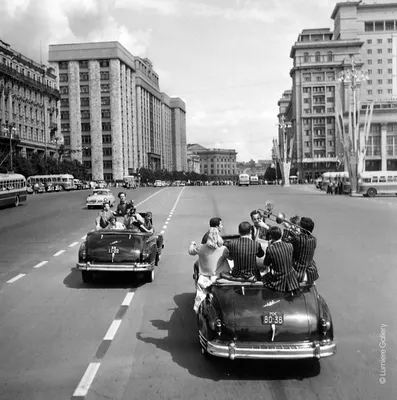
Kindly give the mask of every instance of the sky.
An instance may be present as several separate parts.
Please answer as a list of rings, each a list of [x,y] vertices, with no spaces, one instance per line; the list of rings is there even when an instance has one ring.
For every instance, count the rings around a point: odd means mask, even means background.
[[[160,90],[172,97],[180,97],[186,104],[187,143],[197,143],[205,147],[236,149],[238,161],[245,161],[271,158],[272,139],[277,136],[278,108],[277,103],[285,90],[291,89],[292,83],[289,73],[294,61],[288,55],[303,28],[333,28],[333,21],[330,17],[336,4],[335,0],[68,0],[0,0],[0,39],[10,44],[13,49],[39,62],[48,62],[48,44],[117,40],[134,55],[149,58],[159,76]]]

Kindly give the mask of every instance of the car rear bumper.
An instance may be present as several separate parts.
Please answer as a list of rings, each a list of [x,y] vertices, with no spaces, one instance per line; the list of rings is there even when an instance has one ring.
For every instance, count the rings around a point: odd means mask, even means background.
[[[92,264],[89,262],[85,263],[76,263],[76,270],[87,271],[130,271],[139,272],[152,271],[154,268],[154,264],[143,263],[131,264]]]
[[[204,342],[202,336],[199,337],[202,345],[207,351],[211,355],[224,358],[237,359],[310,359],[318,359],[332,356],[336,354],[336,343],[332,341],[321,345],[320,342],[312,343],[250,343],[232,342],[227,344],[213,341]]]

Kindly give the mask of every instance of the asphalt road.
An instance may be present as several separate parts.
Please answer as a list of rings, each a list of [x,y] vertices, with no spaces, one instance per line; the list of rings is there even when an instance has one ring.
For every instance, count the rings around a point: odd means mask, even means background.
[[[165,246],[154,283],[146,283],[131,274],[103,275],[93,284],[83,284],[79,273],[71,269],[76,263],[78,247],[87,231],[93,229],[97,211],[84,209],[87,191],[29,196],[27,203],[18,208],[0,209],[0,400],[113,399],[209,399],[346,400],[393,399],[397,392],[395,295],[397,238],[395,231],[397,216],[397,197],[367,199],[325,195],[312,187],[294,186],[290,188],[259,186],[246,188],[232,187],[141,188],[128,192],[140,211],[153,210],[155,229],[164,232]],[[190,240],[200,241],[211,216],[222,216],[226,233],[235,233],[239,222],[249,219],[249,211],[262,206],[268,198],[276,202],[275,210],[290,215],[312,216],[316,223],[315,231],[318,241],[316,259],[320,274],[318,289],[329,305],[334,321],[338,351],[336,356],[323,360],[318,364],[307,362],[277,362],[212,359],[202,357],[198,343],[195,314],[192,309],[194,294],[191,268],[195,258],[186,253]],[[386,367],[386,383],[380,383],[381,337],[382,325],[385,333]]]

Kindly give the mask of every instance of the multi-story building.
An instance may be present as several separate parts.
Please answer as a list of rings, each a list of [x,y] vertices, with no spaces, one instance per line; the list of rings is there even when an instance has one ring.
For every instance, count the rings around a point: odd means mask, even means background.
[[[187,171],[190,172],[194,172],[198,174],[202,173],[201,172],[201,168],[200,170],[201,164],[200,156],[197,154],[195,154],[191,151],[187,151]]]
[[[176,171],[187,171],[187,153],[186,130],[186,111],[184,102],[178,98],[172,98],[170,103],[172,111],[172,137],[173,159],[173,164]]]
[[[206,148],[198,144],[189,144],[187,147],[189,153],[200,155],[200,172],[208,176],[209,180],[237,180],[237,173],[236,158],[237,152],[233,149],[224,149]]]
[[[91,179],[108,181],[119,180],[143,167],[158,170],[167,167],[169,156],[165,153],[167,146],[164,141],[174,134],[173,125],[169,131],[169,120],[162,120],[163,114],[162,98],[167,96],[161,93],[159,87],[159,79],[150,60],[133,56],[119,42],[98,42],[90,43],[50,45],[49,56],[50,61],[57,74],[61,97],[61,125],[66,151],[70,150],[71,157],[83,162],[91,174]]]
[[[369,80],[361,83],[356,90],[357,99],[360,99],[362,120],[369,102],[375,101],[370,134],[367,144],[367,152],[365,166],[366,170],[393,168],[397,167],[397,115],[396,111],[397,103],[397,4],[364,4],[360,1],[337,3],[331,17],[334,21],[334,32],[329,29],[305,29],[300,33],[297,41],[292,47],[290,56],[294,61],[290,74],[292,78],[292,96],[288,106],[281,98],[279,117],[284,114],[286,120],[291,121],[295,138],[293,163],[296,162],[300,176],[304,179],[314,179],[325,171],[336,170],[343,158],[341,140],[336,123],[338,103],[344,115],[344,124],[347,124],[347,115],[352,97],[349,82],[341,82],[339,78],[341,72],[352,68],[351,59],[355,59],[355,69],[368,69]]]
[[[53,140],[59,127],[58,110],[57,103],[60,97],[59,92],[56,87],[56,77],[53,69],[32,60],[12,49],[10,45],[0,40],[0,165],[13,149],[13,153],[21,153],[28,157],[35,151],[44,155],[53,156],[57,149],[57,144]]]

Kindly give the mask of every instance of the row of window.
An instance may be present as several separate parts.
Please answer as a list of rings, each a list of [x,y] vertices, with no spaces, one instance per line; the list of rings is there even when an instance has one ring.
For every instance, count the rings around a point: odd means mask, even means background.
[[[313,109],[307,108],[303,109],[303,112],[306,114],[323,114],[326,112],[330,113],[335,112],[335,108],[333,107],[327,107],[325,110],[325,107],[321,107],[317,106],[316,108],[314,105]]]
[[[105,93],[110,92],[110,84],[102,84],[100,85],[101,93]],[[80,93],[82,94],[89,93],[89,85],[80,85]],[[63,94],[69,94],[69,87],[67,86],[60,86],[60,93]]]
[[[16,189],[22,189],[26,187],[26,182],[23,180],[10,180],[6,181],[1,181],[0,184],[0,191],[6,191],[7,189],[11,190]]]
[[[103,156],[111,156],[112,154],[112,148],[110,147],[106,148],[103,148],[102,151]],[[92,153],[92,152],[91,148],[83,148],[83,156],[87,157],[91,157]]]
[[[314,57],[307,52],[306,51],[303,55],[303,62],[308,63],[313,61],[316,62],[330,62],[334,61],[334,56],[332,52],[330,51],[323,55],[320,52],[316,52],[314,56]]]
[[[102,135],[102,143],[111,143],[112,141],[112,136],[110,135]],[[82,143],[85,144],[90,144],[91,142],[91,136],[89,135],[82,135]]]
[[[314,135],[317,136],[326,136],[325,129],[315,129],[314,131]],[[330,136],[334,136],[335,134],[335,129],[327,129],[327,135]],[[309,130],[304,130],[305,136],[309,136],[311,135],[311,131]]]
[[[383,69],[377,69],[377,74],[382,75],[383,75]],[[387,74],[392,74],[393,72],[392,68],[388,68],[390,69],[387,69]],[[372,69],[369,69],[368,71],[368,75],[372,75],[372,71],[373,73]]]
[[[335,87],[333,86],[329,86],[325,87],[323,86],[317,87],[317,86],[315,87],[303,87],[303,93],[311,93],[312,88],[313,90],[313,92],[316,93],[322,93],[326,91],[329,92],[334,93],[335,91]]]
[[[102,122],[102,130],[105,131],[111,131],[111,123],[109,122]],[[70,123],[61,123],[61,130],[62,132],[66,132],[70,131]],[[91,127],[90,123],[81,123],[81,131],[91,131]]]
[[[384,21],[370,21],[364,22],[364,29],[366,32],[377,31],[390,31],[397,30],[397,21],[393,20],[388,20]],[[380,42],[378,41],[378,43],[382,43]]]
[[[393,94],[393,90],[391,89],[387,89],[387,94]],[[383,90],[382,89],[378,89],[377,92],[377,94],[383,94]],[[367,90],[367,94],[370,95],[374,94],[373,93],[373,90]]]
[[[82,68],[88,68],[89,64],[89,61],[87,60],[80,60],[79,63],[79,67]],[[109,67],[110,62],[108,61],[110,60],[99,60],[99,63],[100,67]],[[66,61],[62,61],[60,62],[59,63],[59,69],[67,69],[68,67],[68,62]]]
[[[384,183],[389,182],[387,183],[397,182],[397,176],[384,176],[376,177],[378,176],[373,176],[371,180],[371,177],[365,178],[363,178],[363,182],[366,183]]]
[[[326,118],[315,118],[311,119],[307,118],[303,118],[303,125],[310,125],[312,121],[313,123],[314,124],[325,124],[327,121],[327,124],[335,124],[335,118],[333,117],[328,117]]]
[[[313,142],[315,146],[317,146],[321,147],[326,146],[326,141],[324,140],[314,140]],[[304,143],[305,147],[311,147],[311,141],[305,141]],[[330,140],[329,142],[328,140],[328,146],[333,146],[335,145],[335,141],[334,140]]]
[[[377,82],[377,84],[383,84],[383,80],[382,79],[378,79]],[[387,84],[392,84],[393,82],[393,80],[391,79],[387,79]],[[370,85],[372,85],[372,80],[367,80],[367,84]]]
[[[383,54],[383,49],[379,48],[381,49],[377,49],[377,54]],[[373,49],[367,49],[367,54],[372,54]],[[387,53],[392,54],[392,48],[388,48],[387,51]]]
[[[90,105],[90,101],[89,97],[83,97],[81,98],[80,99],[80,106],[88,106]],[[101,105],[110,105],[110,97],[101,97]],[[67,99],[61,99],[60,102],[61,107],[69,107],[69,99],[65,98]]]
[[[314,151],[312,155],[312,153],[303,153],[305,154],[305,158],[320,158],[331,157],[329,158],[335,157],[335,153],[334,152],[330,152],[326,153],[326,151]]]
[[[377,64],[383,64],[383,59],[377,59]],[[393,61],[392,58],[388,58],[390,59],[387,59],[387,63],[390,64],[392,64]],[[368,65],[372,65],[372,61],[374,60],[368,59],[367,61]]]
[[[79,80],[82,81],[88,81],[89,79],[89,73],[87,72],[80,72],[79,75]],[[110,73],[107,71],[101,71],[100,74],[100,80],[109,80],[110,76]],[[68,82],[69,80],[69,75],[66,73],[60,73],[59,76],[59,81],[62,82]]]
[[[323,97],[313,97],[313,104],[325,104],[326,100],[328,102],[334,102],[335,100],[335,98],[333,97],[329,97],[325,98],[325,96],[321,96]],[[311,101],[311,99],[307,97],[308,98],[304,98],[304,103],[310,103]]]

